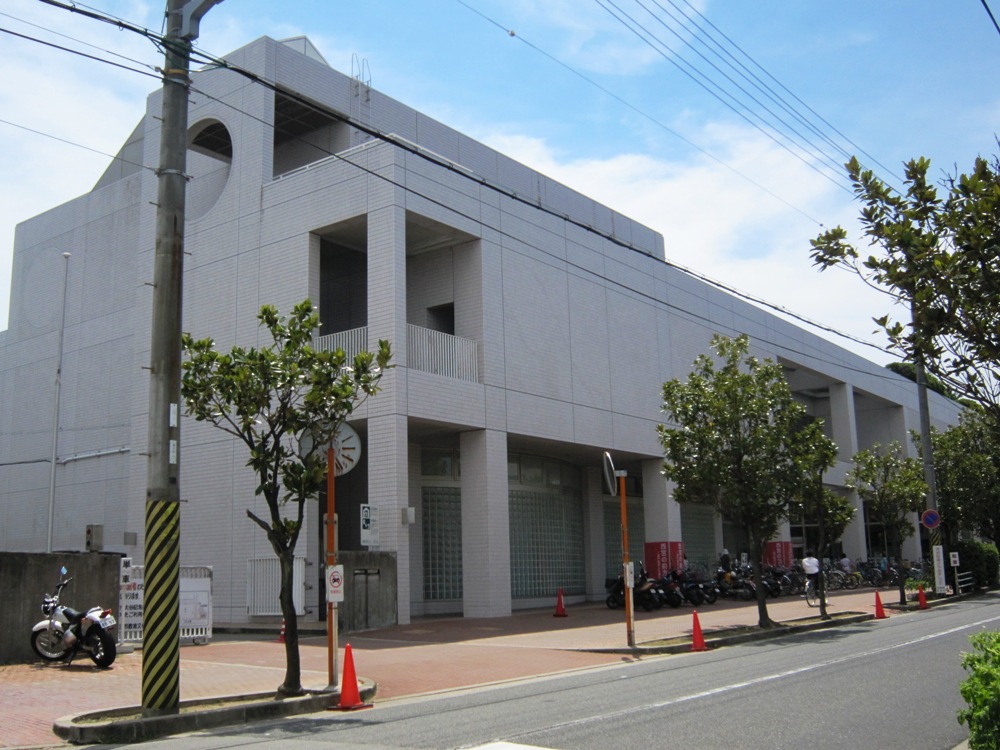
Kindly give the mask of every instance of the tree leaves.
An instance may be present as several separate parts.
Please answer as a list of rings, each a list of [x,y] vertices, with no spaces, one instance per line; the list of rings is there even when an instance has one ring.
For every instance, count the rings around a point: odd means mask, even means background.
[[[663,384],[663,409],[673,426],[658,425],[658,433],[665,452],[663,474],[677,485],[673,494],[676,501],[707,504],[745,530],[750,542],[750,555],[759,576],[759,563],[764,543],[773,537],[788,514],[791,500],[803,497],[809,477],[819,476],[835,462],[836,446],[823,433],[819,423],[809,421],[804,405],[794,400],[780,366],[769,359],[761,360],[749,354],[749,339],[745,334],[733,339],[717,335],[710,342],[717,356],[699,355],[686,382],[675,379]],[[770,624],[763,598],[758,598],[761,626]]]
[[[295,306],[286,320],[273,305],[263,305],[257,317],[259,325],[267,329],[273,343],[259,348],[235,346],[227,353],[216,352],[212,338],[196,339],[185,333],[181,341],[187,359],[182,363],[181,392],[188,415],[221,429],[243,442],[249,454],[246,465],[252,469],[257,479],[255,495],[263,497],[270,515],[265,521],[247,508],[246,515],[264,530],[281,564],[282,583],[280,592],[281,608],[288,626],[286,679],[280,690],[291,695],[301,691],[296,618],[291,589],[293,555],[303,523],[305,500],[318,498],[327,471],[321,451],[361,401],[376,393],[383,373],[390,366],[391,352],[388,341],[380,340],[377,353],[361,352],[349,364],[344,351],[318,351],[312,348],[313,333],[320,327],[319,315],[308,299]],[[303,457],[298,454],[304,435],[312,440],[313,450]]]
[[[905,196],[894,192],[853,158],[846,166],[862,208],[859,213],[865,239],[875,250],[864,261],[841,227],[823,232],[811,243],[811,258],[822,271],[835,265],[846,268],[906,306],[910,319],[899,322],[887,314],[874,320],[894,348],[910,361],[923,361],[928,371],[940,378],[955,392],[982,405],[1000,423],[1000,275],[1000,160],[977,158],[970,173],[947,177],[940,183],[944,197],[927,179],[930,161],[921,157],[905,164]]]

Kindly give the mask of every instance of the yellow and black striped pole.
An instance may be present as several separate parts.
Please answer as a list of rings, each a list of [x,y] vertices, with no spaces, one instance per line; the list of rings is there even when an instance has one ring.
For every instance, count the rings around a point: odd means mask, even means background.
[[[143,631],[142,704],[145,715],[177,714],[179,706],[179,566],[180,503],[168,501],[148,501],[146,505]]]
[[[150,370],[148,462],[145,534],[142,689],[142,706],[144,715],[176,714],[179,710],[179,611],[180,461],[181,327],[184,239],[188,103],[191,42],[198,36],[198,24],[207,11],[222,0],[167,0],[161,129],[155,250],[153,262],[152,323],[150,346]]]

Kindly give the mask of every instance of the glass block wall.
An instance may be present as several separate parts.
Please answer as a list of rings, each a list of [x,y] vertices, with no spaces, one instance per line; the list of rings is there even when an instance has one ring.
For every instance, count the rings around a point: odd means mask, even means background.
[[[565,594],[585,594],[585,569],[583,535],[583,513],[579,491],[567,488],[510,489],[510,544],[512,598],[553,597],[561,587]]]
[[[461,600],[463,594],[462,573],[461,493],[459,487],[424,487],[422,494],[423,541],[423,592],[425,600]]]
[[[605,578],[616,580],[622,571],[622,531],[620,501],[604,501],[603,508],[605,544]],[[644,559],[644,544],[645,536],[643,502],[642,497],[626,497],[630,561],[637,562]]]

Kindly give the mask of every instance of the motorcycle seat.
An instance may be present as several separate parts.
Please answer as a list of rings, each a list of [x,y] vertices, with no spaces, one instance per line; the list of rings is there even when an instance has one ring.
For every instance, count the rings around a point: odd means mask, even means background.
[[[68,607],[65,607],[63,610],[64,615],[66,616],[70,623],[76,624],[83,618],[84,613]]]

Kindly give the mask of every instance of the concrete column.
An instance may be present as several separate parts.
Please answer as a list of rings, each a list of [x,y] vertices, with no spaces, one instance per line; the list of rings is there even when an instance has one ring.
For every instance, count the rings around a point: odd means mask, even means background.
[[[407,419],[403,414],[369,417],[367,438],[368,492],[369,503],[378,509],[379,529],[379,550],[396,552],[397,561],[397,618],[400,625],[410,622],[410,537],[409,526],[404,524],[402,519],[403,509],[409,505],[409,464]]]
[[[424,605],[423,600],[423,513],[421,473],[421,453],[419,445],[411,442],[408,455],[409,471],[409,507],[413,509],[414,523],[403,529],[408,538],[409,554],[407,563],[399,562],[400,581],[405,574],[405,565],[409,568],[408,580],[410,608],[411,615],[423,614]]]
[[[368,502],[379,509],[379,549],[397,552],[397,616],[399,624],[410,622],[410,529],[402,521],[402,510],[409,506],[409,472],[408,427],[406,401],[406,253],[405,212],[399,192],[384,186],[370,193],[368,221],[368,302],[367,317],[369,350],[376,351],[378,339],[387,339],[392,347],[394,368],[385,373],[380,384],[382,390],[367,401],[361,415],[367,413]],[[373,169],[382,167],[389,173],[395,168],[392,164],[373,165]]]
[[[406,256],[405,209],[400,205],[389,205],[370,211],[368,215],[368,278],[367,282],[368,304],[368,347],[375,352],[379,338],[389,340],[393,353],[393,364],[398,368],[405,368],[407,363],[406,338]],[[403,394],[389,394],[397,398]],[[384,392],[378,396],[382,400]]]
[[[838,447],[838,463],[830,473],[836,477],[834,481],[843,482],[843,478],[853,465],[853,457],[858,451],[857,425],[853,386],[846,383],[835,383],[830,386],[830,420],[833,439]],[[853,559],[867,558],[868,554],[864,523],[863,503],[855,493],[851,492],[847,496],[855,510],[855,516],[841,537],[845,553]]]
[[[493,617],[511,615],[511,604],[509,500],[506,433],[493,430],[477,430],[462,433],[460,437],[461,463],[462,548],[464,617]]]
[[[672,498],[673,484],[667,481],[661,472],[663,463],[660,459],[642,461],[641,469],[642,475],[644,518],[646,540],[651,542],[672,541],[682,541],[680,506]]]
[[[582,498],[584,513],[584,539],[586,574],[586,592],[588,600],[602,600],[606,597],[605,580],[607,575],[605,566],[606,544],[604,522],[604,505],[606,497],[602,469],[597,466],[588,466],[582,470]]]

